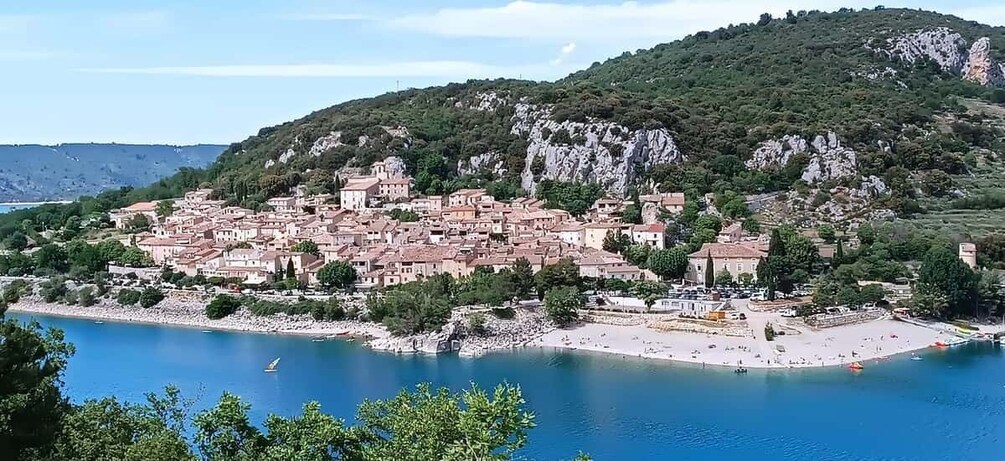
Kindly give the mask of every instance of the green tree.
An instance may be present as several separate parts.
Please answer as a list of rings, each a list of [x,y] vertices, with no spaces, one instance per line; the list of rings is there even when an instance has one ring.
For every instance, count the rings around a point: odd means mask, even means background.
[[[688,255],[683,247],[678,246],[670,249],[666,249],[651,251],[646,262],[646,266],[654,273],[664,279],[678,279],[683,277],[687,270],[688,260]]]
[[[88,307],[94,305],[96,301],[94,294],[94,289],[88,286],[80,288],[77,293],[77,300],[79,305],[84,307]]]
[[[978,277],[952,250],[943,246],[937,246],[930,250],[923,261],[918,275],[918,290],[931,294],[943,296],[947,303],[949,316],[955,316],[969,314],[977,315]]]
[[[544,299],[547,292],[555,288],[566,287],[575,287],[578,289],[582,286],[582,282],[579,272],[579,267],[575,265],[571,258],[565,258],[554,264],[546,265],[535,275],[535,283],[539,299]]]
[[[705,287],[711,289],[715,284],[714,262],[709,251],[706,258],[704,275]]]
[[[161,218],[161,220],[170,216],[174,213],[174,200],[159,200],[156,205],[156,212],[157,216]]]
[[[727,270],[723,269],[716,274],[714,280],[716,286],[727,287],[733,285],[734,281],[732,274]]]
[[[828,224],[821,224],[817,229],[818,236],[825,241],[829,243],[833,243],[835,239],[836,234],[835,233],[834,227]]]
[[[130,218],[126,223],[126,227],[127,231],[131,233],[135,233],[146,232],[150,230],[151,224],[147,216],[142,214],[138,214]]]
[[[285,279],[295,279],[296,275],[294,263],[292,258],[290,258],[287,263],[285,271]]]
[[[50,330],[44,333],[38,323],[33,321],[23,325],[14,320],[3,318],[6,311],[6,305],[0,305],[0,391],[0,459],[16,461],[43,459],[49,459],[56,436],[60,431],[60,423],[69,408],[69,402],[61,393],[62,375],[68,359],[74,352],[74,348],[66,343],[60,330]]]
[[[52,243],[41,246],[33,255],[34,262],[37,269],[45,269],[53,272],[60,273],[66,272],[69,268],[66,251],[60,246]]]
[[[11,251],[20,251],[24,250],[27,246],[28,242],[27,237],[23,233],[19,231],[15,231],[8,236],[4,239],[3,244],[5,248]]]
[[[196,429],[195,440],[200,451],[207,459],[229,461],[251,460],[260,459],[268,441],[250,420],[247,413],[251,406],[243,402],[235,395],[225,392],[216,406],[197,415],[194,419],[194,425]],[[222,295],[213,300],[221,299]]]
[[[307,253],[315,256],[320,257],[321,253],[319,247],[314,241],[310,240],[304,240],[294,245],[290,250],[294,252]]]
[[[569,286],[564,286],[548,290],[544,298],[545,312],[549,319],[560,325],[567,325],[578,320],[579,317],[578,312],[584,305],[582,295],[577,287]]]
[[[514,261],[510,273],[512,281],[517,297],[521,299],[526,299],[531,294],[535,287],[534,273],[530,263],[526,258],[520,257]]]
[[[317,277],[320,284],[327,289],[337,288],[344,289],[350,289],[357,280],[358,275],[354,268],[348,263],[344,261],[335,261],[326,264],[319,270]]]

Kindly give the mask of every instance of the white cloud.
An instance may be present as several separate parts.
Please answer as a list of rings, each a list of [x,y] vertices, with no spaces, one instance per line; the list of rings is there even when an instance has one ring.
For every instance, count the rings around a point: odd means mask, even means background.
[[[156,67],[120,68],[98,68],[78,69],[82,72],[95,73],[161,75],[176,75],[214,77],[334,77],[338,78],[353,77],[438,77],[461,78],[494,78],[501,77],[554,78],[571,69],[556,69],[552,66],[534,65],[500,66],[467,61],[410,61],[404,62],[369,64],[279,64]]]
[[[568,57],[576,50],[576,42],[570,42],[560,48],[559,55],[555,59],[550,62],[554,65],[557,65],[565,62]]]
[[[446,8],[430,13],[401,16],[388,21],[388,25],[395,28],[452,37],[519,38],[570,40],[581,41],[621,41],[640,38],[664,40],[678,38],[693,32],[718,28],[732,23],[755,22],[761,13],[768,12],[778,16],[789,10],[811,9],[832,10],[845,6],[863,5],[869,2],[862,0],[770,0],[756,2],[732,0],[677,0],[648,3],[630,1],[618,4],[565,4],[518,0],[498,7],[478,8]]]

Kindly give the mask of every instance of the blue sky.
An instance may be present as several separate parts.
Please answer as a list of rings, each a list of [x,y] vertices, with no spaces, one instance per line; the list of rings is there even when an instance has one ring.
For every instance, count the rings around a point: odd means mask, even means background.
[[[165,0],[3,0],[0,9],[0,143],[120,142],[147,143],[227,143],[243,139],[262,127],[286,121],[345,100],[381,94],[399,88],[422,87],[473,78],[510,77],[551,80],[605,58],[731,23],[752,22],[764,11],[779,15],[788,10],[875,6],[876,2],[817,0],[688,0],[621,2],[596,0],[502,1],[416,0],[205,0],[201,1]],[[961,0],[881,2],[889,7],[902,6],[932,9],[995,25],[1005,25],[1005,6],[995,1]]]

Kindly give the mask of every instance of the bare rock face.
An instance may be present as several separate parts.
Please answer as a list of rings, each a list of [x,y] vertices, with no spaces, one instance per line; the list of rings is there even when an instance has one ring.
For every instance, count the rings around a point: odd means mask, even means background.
[[[453,105],[458,108],[482,111],[493,111],[502,106],[506,105],[506,99],[500,96],[495,92],[480,92],[475,95],[474,101],[458,101]]]
[[[652,202],[648,202],[643,204],[641,211],[642,220],[644,224],[652,224],[660,222],[659,218],[659,214],[660,210],[657,204]]]
[[[407,168],[404,160],[396,156],[389,156],[384,159],[386,171],[390,177],[405,177]]]
[[[759,146],[755,151],[752,158],[746,162],[748,168],[760,170],[773,169],[777,169],[787,165],[792,156],[800,153],[804,153],[808,151],[808,144],[801,136],[787,135],[779,140],[772,140],[766,141]]]
[[[813,183],[856,175],[857,167],[857,153],[850,148],[842,147],[835,133],[829,132],[826,138],[822,136],[817,136],[812,145],[815,152],[806,168],[804,168],[801,178],[808,183]]]
[[[473,156],[466,161],[461,160],[457,166],[457,172],[458,176],[471,175],[487,170],[497,177],[504,177],[508,170],[504,167],[504,163],[496,152],[491,151],[482,154]]]
[[[330,150],[344,145],[341,141],[342,134],[340,130],[336,132],[332,132],[325,136],[318,138],[312,145],[309,151],[310,155],[317,157]]]
[[[930,30],[922,30],[888,39],[886,47],[874,51],[890,59],[897,60],[912,64],[924,60],[930,60],[935,63],[945,72],[960,76],[964,79],[986,86],[997,87],[1005,87],[1005,64],[995,62],[991,56],[991,43],[988,37],[980,38],[969,45],[961,35],[948,28],[942,27]]]
[[[888,39],[888,46],[879,52],[886,54],[890,59],[897,59],[911,64],[926,59],[935,62],[943,71],[958,75],[965,64],[967,56],[965,51],[967,46],[966,40],[958,33],[946,27],[941,27],[931,30],[923,30]]]
[[[801,137],[794,135],[788,135],[778,140],[770,140],[763,143],[755,150],[753,157],[746,162],[748,168],[759,170],[776,170],[787,165],[794,155],[804,153],[810,156],[810,162],[803,170],[801,179],[809,183],[813,183],[852,176],[856,174],[857,160],[857,153],[852,149],[842,146],[835,133],[830,132],[825,136],[821,135],[816,137],[811,144]]]
[[[1005,65],[994,62],[991,57],[991,48],[990,41],[986,36],[974,42],[969,51],[967,61],[962,71],[962,78],[985,86],[1001,87],[1005,87]]]
[[[514,105],[513,127],[511,131],[528,139],[526,166],[521,175],[523,188],[533,193],[538,182],[543,179],[570,181],[591,181],[602,185],[611,195],[623,197],[636,178],[638,169],[647,169],[658,164],[683,162],[685,158],[666,129],[646,130],[632,130],[613,122],[592,120],[585,123],[569,121],[559,122],[551,120],[551,107],[522,103]]]

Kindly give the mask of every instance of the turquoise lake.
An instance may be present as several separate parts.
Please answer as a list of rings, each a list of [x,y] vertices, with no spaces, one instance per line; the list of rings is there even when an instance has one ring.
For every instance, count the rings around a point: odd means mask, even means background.
[[[338,341],[313,342],[305,338],[221,332],[204,333],[199,330],[37,316],[42,325],[61,328],[77,349],[66,374],[66,388],[75,401],[111,395],[132,401],[174,383],[201,408],[211,404],[227,389],[253,404],[252,414],[259,423],[266,413],[295,414],[305,400],[318,400],[327,412],[352,420],[356,405],[365,398],[385,398],[422,380],[459,390],[474,382],[486,388],[503,381],[520,384],[538,424],[523,455],[540,460],[571,459],[580,449],[598,460],[694,459],[699,460],[1005,460],[1005,353],[991,344],[972,344],[944,352],[926,351],[923,362],[900,358],[876,364],[868,361],[866,371],[856,375],[842,368],[781,372],[752,371],[744,376],[721,370],[618,357],[535,349],[492,355],[474,360],[454,356],[422,357],[375,353],[357,344]],[[276,357],[283,357],[278,374],[262,373],[263,366]]]

